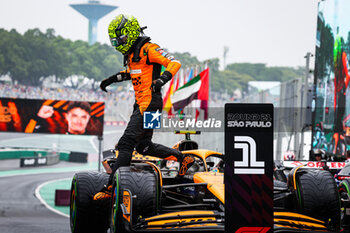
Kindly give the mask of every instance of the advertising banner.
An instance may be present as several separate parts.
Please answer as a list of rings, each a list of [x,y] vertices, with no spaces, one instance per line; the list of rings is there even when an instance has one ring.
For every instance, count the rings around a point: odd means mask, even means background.
[[[348,65],[350,54],[350,17],[348,13],[350,9],[350,2],[338,0],[327,0],[319,2],[317,29],[316,54],[315,61],[315,77],[314,81],[315,87],[315,95],[313,113],[313,136],[312,147],[315,149],[322,149],[335,159],[341,160],[345,159],[346,153],[350,144],[350,97],[349,84],[350,78]]]
[[[240,232],[272,232],[273,228],[273,104],[225,104],[225,174],[224,178],[225,188],[225,232],[229,233]]]
[[[98,102],[74,101],[63,100],[27,99],[5,98],[0,98],[0,131],[11,132],[37,133],[56,134],[90,135],[97,135],[99,136],[103,134],[104,102]]]

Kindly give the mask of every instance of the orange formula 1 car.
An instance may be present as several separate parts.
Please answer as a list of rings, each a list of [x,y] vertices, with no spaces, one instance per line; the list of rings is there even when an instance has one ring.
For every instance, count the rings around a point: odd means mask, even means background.
[[[177,177],[179,166],[177,162],[139,154],[134,151],[131,167],[120,167],[115,174],[112,189],[112,198],[104,200],[94,201],[92,197],[108,183],[109,173],[118,155],[118,151],[113,150],[105,151],[103,163],[106,172],[82,172],[74,175],[71,188],[70,221],[72,233],[91,232],[98,233],[115,232],[156,232],[185,231],[224,232],[225,220],[225,189],[223,180],[224,174],[224,154],[210,150],[198,149],[198,144],[190,139],[190,134],[199,132],[183,131],[187,138],[179,142],[173,147],[185,154],[192,154],[195,158],[195,162],[182,179]],[[274,174],[274,232],[338,232],[342,230],[341,223],[341,207],[337,188],[333,178],[328,171],[306,169],[299,167],[289,172],[288,178],[282,169],[276,168]]]
[[[185,153],[193,155],[196,160],[183,178],[177,178],[179,164],[173,161],[160,159],[155,157],[145,156],[134,152],[131,167],[120,167],[115,174],[113,183],[112,196],[109,200],[93,201],[93,195],[99,191],[107,183],[110,169],[116,160],[119,151],[105,151],[103,164],[107,172],[86,172],[74,174],[71,190],[70,221],[72,233],[89,232],[117,232],[153,232],[176,231],[224,231],[224,192],[223,173],[224,169],[223,154],[215,151],[198,149],[198,144],[190,139],[190,134],[199,132],[186,131],[177,133],[186,133],[186,139],[179,142],[173,147]]]

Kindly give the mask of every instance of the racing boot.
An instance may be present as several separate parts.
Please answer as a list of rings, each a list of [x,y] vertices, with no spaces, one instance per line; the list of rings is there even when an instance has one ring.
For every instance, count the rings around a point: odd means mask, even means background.
[[[188,170],[193,164],[195,160],[193,156],[188,154],[180,154],[182,155],[178,161],[180,165],[179,171],[178,173],[178,177],[181,178],[185,175]]]
[[[104,185],[104,186],[101,191],[95,194],[93,198],[94,201],[104,200],[112,198],[111,197],[111,195],[112,185]]]

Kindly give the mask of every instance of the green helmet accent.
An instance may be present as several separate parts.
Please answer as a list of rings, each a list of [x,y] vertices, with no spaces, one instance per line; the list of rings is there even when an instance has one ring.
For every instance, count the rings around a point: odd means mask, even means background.
[[[112,20],[110,24],[109,23],[108,31],[112,46],[114,46],[117,50],[123,54],[127,54],[132,46],[135,42],[138,37],[139,37],[141,30],[140,26],[136,18],[130,15],[119,14],[116,18]]]

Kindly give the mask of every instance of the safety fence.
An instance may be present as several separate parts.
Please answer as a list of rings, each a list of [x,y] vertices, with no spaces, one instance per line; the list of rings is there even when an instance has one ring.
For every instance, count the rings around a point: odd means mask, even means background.
[[[293,151],[298,159],[306,159],[310,150],[311,142],[311,108],[312,90],[307,84],[306,88],[302,79],[295,79],[290,81],[284,82],[279,85],[272,88],[249,95],[242,99],[242,103],[270,103],[274,105],[274,159],[281,159],[283,154],[287,151]]]

